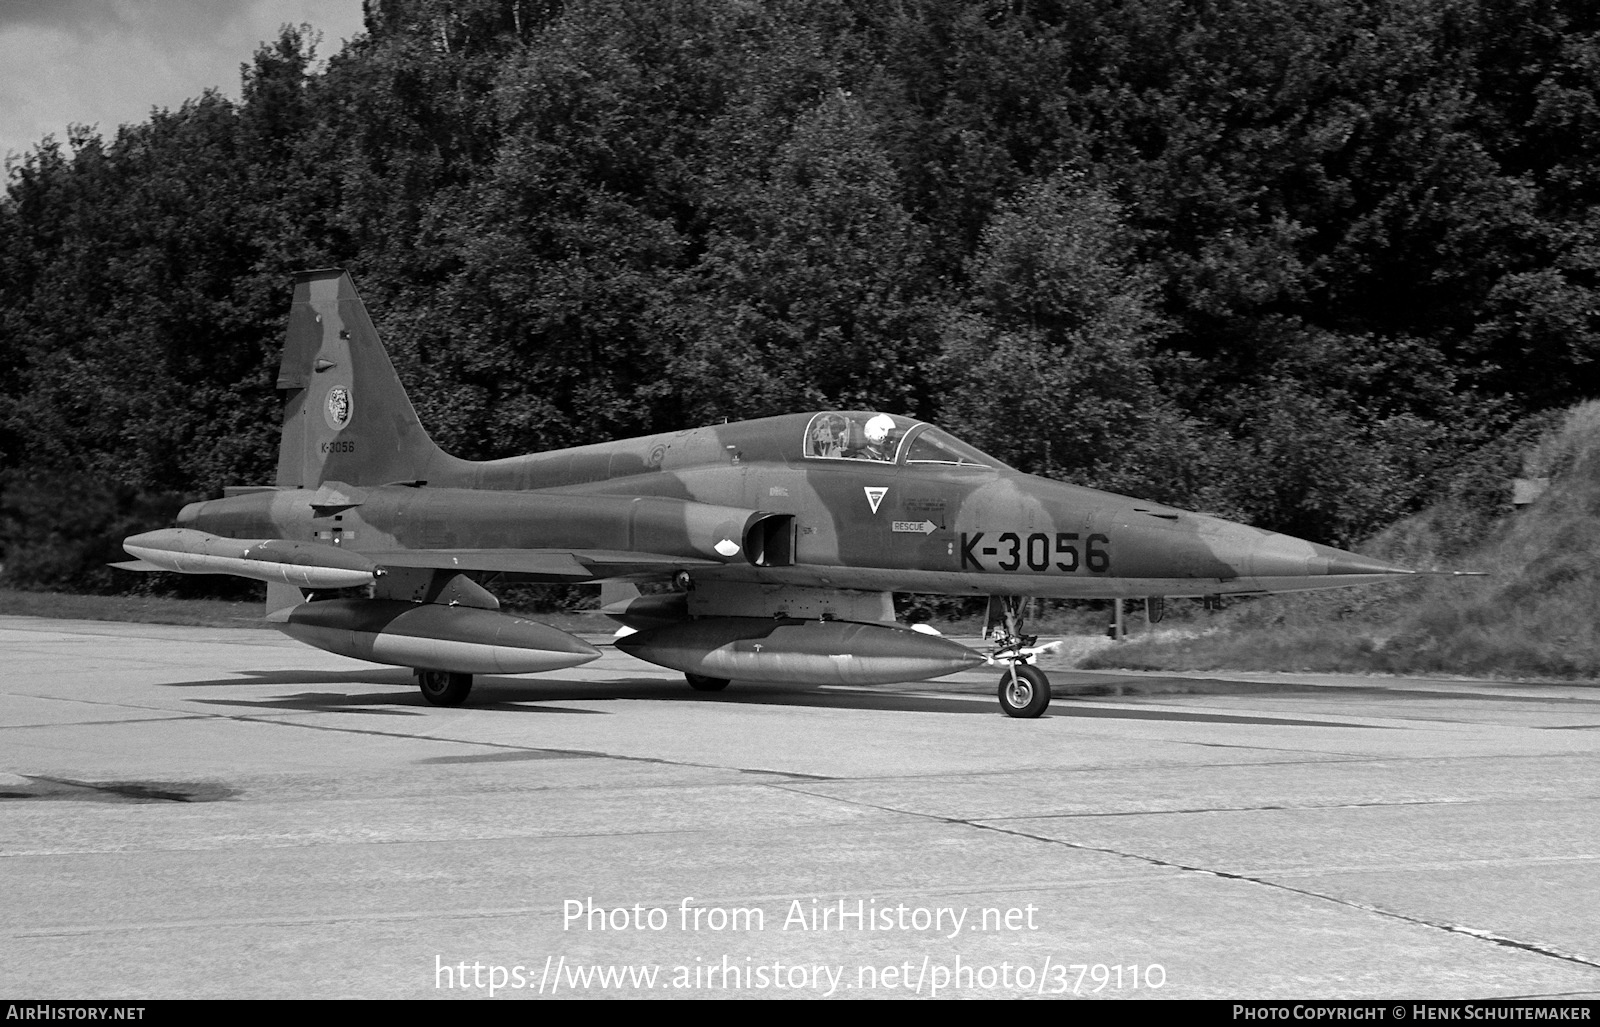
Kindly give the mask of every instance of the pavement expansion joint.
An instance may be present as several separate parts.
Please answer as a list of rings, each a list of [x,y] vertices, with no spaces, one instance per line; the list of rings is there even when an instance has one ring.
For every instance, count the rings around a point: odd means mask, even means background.
[[[730,768],[744,774],[772,776],[788,780],[815,781],[829,781],[848,780],[832,776],[811,774],[796,772],[754,768]]]
[[[1424,806],[1471,805],[1480,804],[1481,800],[1471,799],[1433,799],[1429,800],[1412,800],[1231,806],[1113,811],[1094,811],[1036,814],[1032,813],[983,818],[984,824],[1014,820],[1080,819],[1255,812],[1293,811]]]
[[[178,721],[188,721],[210,719],[205,715],[174,714],[169,716],[72,721],[71,726],[75,728],[85,727],[166,724]],[[47,730],[58,729],[62,725],[55,723],[23,724],[0,725],[0,730]]]
[[[1477,928],[1405,914],[1370,904],[1342,898],[1250,875],[1188,865],[1141,854],[1124,852],[1112,848],[1085,845],[984,823],[953,818],[937,818],[952,822],[1087,851],[1094,851],[1146,862],[1152,865],[1253,884],[1284,891],[1366,912],[1382,917],[1483,941],[1600,970],[1600,961],[1533,942],[1522,941]]]
[[[1515,939],[1477,928],[1415,916],[1250,875],[1184,864],[1149,855],[1127,852],[1108,847],[1089,845],[1031,833],[991,822],[932,814],[837,796],[822,796],[879,810],[997,833],[1083,851],[1096,852],[1141,862],[1154,866],[1251,884],[1304,896],[1406,923],[1489,942],[1496,945],[1519,950],[1600,970],[1600,962],[1580,954],[1566,952],[1547,945]]]

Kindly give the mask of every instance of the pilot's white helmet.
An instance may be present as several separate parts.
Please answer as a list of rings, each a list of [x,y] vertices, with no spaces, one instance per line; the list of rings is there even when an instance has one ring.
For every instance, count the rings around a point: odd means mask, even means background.
[[[864,433],[869,442],[876,444],[880,444],[886,440],[895,427],[894,420],[887,414],[878,414],[871,418],[864,427]]]

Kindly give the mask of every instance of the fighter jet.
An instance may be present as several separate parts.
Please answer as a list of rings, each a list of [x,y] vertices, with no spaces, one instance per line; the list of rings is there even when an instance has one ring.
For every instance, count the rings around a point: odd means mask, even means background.
[[[1156,620],[1165,598],[1255,594],[1373,583],[1416,571],[1222,519],[1025,474],[931,424],[882,410],[827,410],[728,423],[482,463],[443,453],[422,426],[348,274],[334,268],[298,274],[277,385],[287,397],[275,485],[229,488],[223,498],[185,506],[174,526],[127,538],[128,569],[230,574],[267,581],[268,620],[295,639],[344,656],[412,668],[428,703],[452,707],[467,701],[474,675],[529,673],[577,666],[601,655],[589,642],[551,626],[503,612],[489,587],[500,582],[601,583],[608,615],[635,631],[614,644],[634,657],[684,673],[691,688],[713,692],[739,681],[863,685],[924,680],[987,665],[998,667],[1000,708],[1011,717],[1038,718],[1051,699],[1036,637],[1023,634],[1029,597],[1143,599]],[[978,650],[895,620],[894,591],[989,597],[988,649]]]

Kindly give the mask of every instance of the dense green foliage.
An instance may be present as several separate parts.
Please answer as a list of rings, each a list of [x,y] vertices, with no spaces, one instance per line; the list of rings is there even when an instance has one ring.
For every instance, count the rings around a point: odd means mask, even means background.
[[[59,529],[111,535],[135,497],[270,480],[277,426],[273,379],[292,269],[336,264],[352,270],[427,424],[446,449],[481,458],[823,405],[876,406],[939,421],[1022,468],[1216,512],[1323,541],[1349,544],[1419,506],[1449,483],[1461,459],[1527,417],[1583,397],[1600,345],[1600,8],[1581,0],[768,0],[669,0],[368,0],[366,33],[319,65],[310,29],[289,29],[254,55],[238,104],[211,93],[105,138],[85,130],[44,142],[12,166],[0,213],[0,491],[12,580],[75,578],[17,550]]]

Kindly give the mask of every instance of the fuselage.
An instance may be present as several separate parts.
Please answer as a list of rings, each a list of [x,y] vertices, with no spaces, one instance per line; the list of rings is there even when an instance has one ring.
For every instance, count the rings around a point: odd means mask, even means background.
[[[186,507],[179,524],[230,537],[318,541],[383,558],[407,550],[494,551],[568,549],[680,555],[699,579],[859,590],[1064,597],[1183,596],[1297,590],[1377,581],[1405,570],[1321,545],[1208,516],[1024,474],[919,421],[860,412],[832,411],[733,423],[486,462],[441,457],[415,482],[356,487],[332,479],[318,489],[265,489]],[[767,531],[783,533],[759,559],[748,544],[732,555],[715,548],[731,522],[746,511],[770,516]],[[877,446],[862,440],[860,426],[874,416],[895,427]],[[624,569],[619,578],[668,573],[666,563]],[[511,576],[537,580],[571,580],[531,568]],[[638,537],[649,519],[651,540]]]

